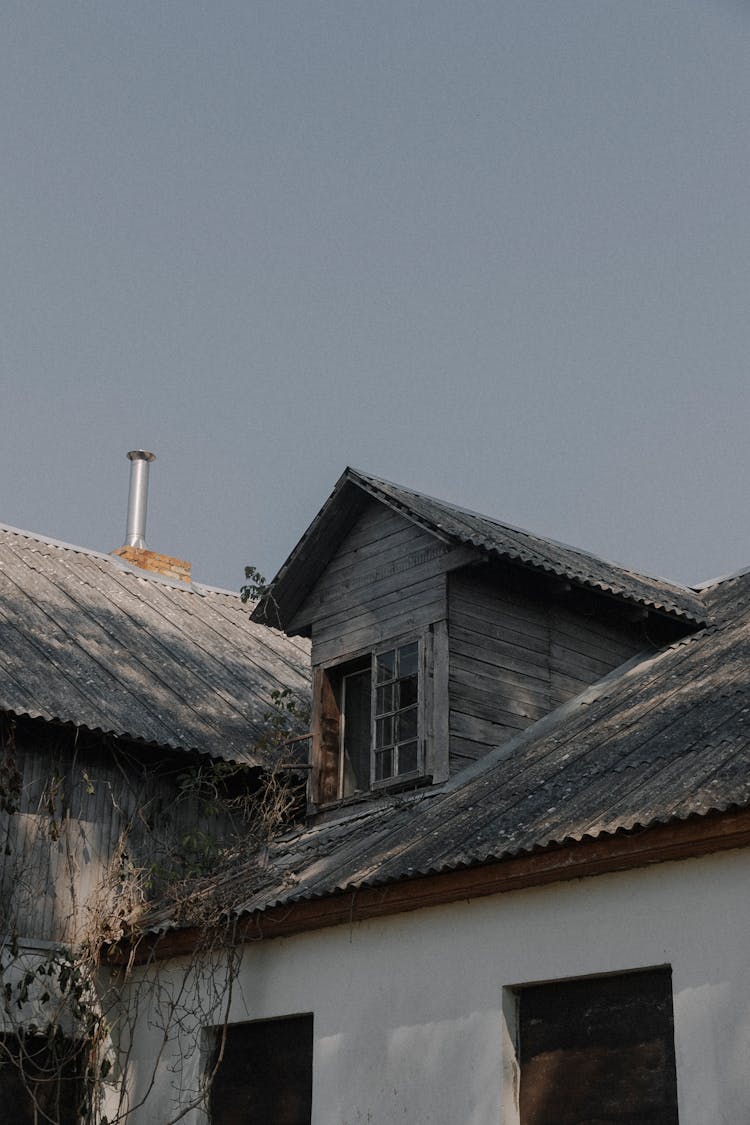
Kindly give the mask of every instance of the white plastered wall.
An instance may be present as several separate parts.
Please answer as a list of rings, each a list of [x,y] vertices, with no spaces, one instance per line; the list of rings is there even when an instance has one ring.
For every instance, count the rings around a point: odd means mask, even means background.
[[[247,946],[231,1009],[234,1021],[314,1012],[313,1123],[326,1125],[516,1125],[512,1044],[502,1011],[514,985],[664,965],[672,966],[680,1125],[738,1125],[750,1121],[750,896],[748,892],[748,853],[731,853],[527,890]],[[162,1125],[170,1119],[172,1074],[165,1058],[155,1088],[132,1125]],[[154,1033],[143,1025],[132,1062],[146,1076],[154,1055]]]

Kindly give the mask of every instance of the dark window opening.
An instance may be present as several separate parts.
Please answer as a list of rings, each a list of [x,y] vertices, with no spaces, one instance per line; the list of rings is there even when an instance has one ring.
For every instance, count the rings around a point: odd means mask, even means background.
[[[27,1035],[0,1035],[0,1120],[12,1121],[14,1125],[36,1125],[43,1122],[53,1122],[57,1125],[77,1125],[83,1112],[84,1084],[82,1078],[82,1051],[62,1035]],[[6,1119],[3,1113],[11,1113]]]
[[[520,993],[518,1031],[520,1072],[520,1125],[674,1125],[678,1124],[671,977],[669,968],[604,977],[580,979],[524,988]]]
[[[224,1054],[213,1083],[210,1095],[210,1120],[213,1125],[310,1125],[312,1110],[313,1015],[299,1016],[231,1025],[227,1029]],[[221,1043],[221,1029],[214,1032],[216,1046],[213,1058],[215,1062]]]
[[[343,674],[341,685],[342,739],[342,774],[341,783],[342,795],[349,795],[359,791],[366,791],[370,784],[371,702],[371,669],[369,658],[364,668]]]

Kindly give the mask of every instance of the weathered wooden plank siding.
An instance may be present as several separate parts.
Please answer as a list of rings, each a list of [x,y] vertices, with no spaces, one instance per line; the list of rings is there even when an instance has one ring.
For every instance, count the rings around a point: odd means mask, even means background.
[[[316,663],[340,657],[404,633],[418,630],[444,617],[445,609],[445,590],[444,575],[438,574],[424,578],[402,589],[397,599],[378,599],[353,607],[349,616],[332,624],[327,622],[318,626],[314,633],[314,658]]]
[[[462,571],[451,574],[449,582],[449,718],[450,764],[452,771],[480,757],[492,747],[505,741],[550,710],[549,622],[545,607],[519,595],[504,593],[472,571]]]
[[[552,707],[557,706],[606,674],[648,646],[636,624],[604,622],[554,606],[550,611],[550,686]]]
[[[310,625],[312,635],[312,660],[314,665],[332,663],[396,637],[419,632],[429,625],[446,619],[446,571],[464,559],[463,549],[452,548],[397,514],[374,502],[359,517],[295,619],[294,625]]]
[[[131,872],[179,873],[178,866],[184,859],[182,840],[196,828],[196,808],[193,800],[178,801],[175,773],[194,764],[192,757],[175,758],[170,776],[162,759],[149,766],[147,749],[140,758],[104,743],[76,747],[74,733],[33,722],[26,724],[26,737],[17,739],[11,752],[6,750],[5,767],[12,760],[20,776],[21,792],[17,811],[0,811],[0,939],[15,931],[23,939],[49,941],[72,941],[127,888],[128,880],[118,889],[112,878],[118,863]],[[218,840],[227,827],[218,817],[210,826],[201,825]],[[119,845],[125,840],[125,855],[120,855]]]
[[[636,626],[614,620],[603,623],[537,595],[533,599],[517,589],[503,587],[496,577],[491,581],[473,568],[451,573],[448,587],[450,764],[452,772],[504,742],[617,667],[646,646]]]

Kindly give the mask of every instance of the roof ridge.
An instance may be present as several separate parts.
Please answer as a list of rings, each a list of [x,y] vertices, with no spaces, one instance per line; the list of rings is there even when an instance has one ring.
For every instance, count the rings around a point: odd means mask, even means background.
[[[0,522],[0,533],[5,532],[17,535],[46,545],[68,550],[93,557],[97,557],[112,560],[113,556],[109,553],[71,543],[33,532]]]
[[[155,572],[142,569],[112,553],[82,546],[33,532],[0,522],[0,534],[6,533],[18,536],[29,541],[107,562],[117,569],[149,581],[153,581],[181,591],[201,596],[216,594],[240,599],[240,592],[205,583],[193,581],[187,582],[173,579]]]
[[[734,571],[705,580],[699,583],[695,588],[698,592],[702,593],[714,590],[718,587],[729,582],[746,577],[750,574],[750,563]]]

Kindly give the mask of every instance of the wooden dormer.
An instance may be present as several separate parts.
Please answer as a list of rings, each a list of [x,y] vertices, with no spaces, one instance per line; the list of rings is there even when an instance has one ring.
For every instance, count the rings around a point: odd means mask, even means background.
[[[253,614],[254,618],[311,638],[313,675],[312,806],[322,807],[386,791],[440,782],[509,739],[635,655],[695,629],[703,609],[693,592],[616,567],[591,556],[348,469]]]

